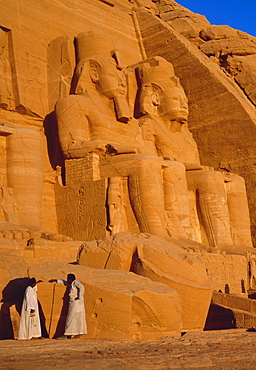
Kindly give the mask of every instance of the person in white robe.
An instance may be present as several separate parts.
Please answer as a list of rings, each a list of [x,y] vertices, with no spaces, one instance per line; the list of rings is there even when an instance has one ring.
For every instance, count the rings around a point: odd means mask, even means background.
[[[85,312],[84,303],[84,286],[80,282],[76,280],[75,274],[67,274],[67,281],[59,279],[52,279],[48,282],[55,282],[63,284],[69,287],[69,302],[68,311],[66,319],[64,336],[69,339],[78,338],[82,335],[87,334],[87,329]]]
[[[29,284],[25,291],[22,306],[19,326],[18,333],[18,340],[29,340],[33,338],[41,338],[42,334],[41,333],[41,327],[39,313],[37,295],[37,284],[42,280],[36,281],[36,278],[30,278],[28,284]]]

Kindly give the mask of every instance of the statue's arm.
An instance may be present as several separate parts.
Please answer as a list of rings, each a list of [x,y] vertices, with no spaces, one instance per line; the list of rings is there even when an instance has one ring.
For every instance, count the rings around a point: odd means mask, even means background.
[[[179,149],[174,139],[174,137],[173,139],[163,123],[161,125],[157,120],[154,124],[155,142],[156,147],[161,154],[163,158],[174,160],[177,156]]]
[[[83,96],[75,95],[70,95],[58,101],[55,107],[55,112],[58,130],[58,134],[61,147],[65,157],[68,158],[80,158],[92,152],[96,152],[101,153],[106,151],[105,143],[99,140],[91,140],[90,135],[87,100]]]
[[[94,153],[103,154],[106,152],[106,144],[100,141],[94,141],[88,140],[82,141],[78,140],[71,143],[64,149],[63,147],[63,152],[66,158],[81,158],[85,156],[90,153]]]
[[[194,163],[184,163],[186,170],[186,171],[199,170],[214,170],[214,168],[209,166],[205,166],[200,164]]]
[[[111,137],[107,141],[103,134],[103,140],[91,140],[91,130],[93,133],[93,124],[97,125],[98,114],[95,114],[92,119],[92,113],[88,104],[88,100],[86,97],[79,95],[71,95],[59,100],[55,107],[55,112],[60,143],[63,153],[66,158],[80,158],[85,156],[89,153],[105,154],[115,155],[127,153],[135,153],[136,149],[120,144],[116,143],[115,140],[111,141]],[[97,131],[101,130],[98,126]]]

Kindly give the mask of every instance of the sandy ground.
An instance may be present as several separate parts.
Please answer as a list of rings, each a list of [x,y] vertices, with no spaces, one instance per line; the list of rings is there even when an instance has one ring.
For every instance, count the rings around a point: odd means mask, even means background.
[[[165,337],[155,340],[130,340],[126,339],[112,340],[92,340],[86,339],[62,340],[44,339],[27,341],[5,340],[0,342],[0,369],[10,370],[14,369],[27,370],[69,369],[104,370],[108,369],[121,370],[154,370],[177,369],[237,369],[256,369],[256,332],[248,332],[244,329],[228,329],[230,330],[195,332],[189,332],[180,337]]]

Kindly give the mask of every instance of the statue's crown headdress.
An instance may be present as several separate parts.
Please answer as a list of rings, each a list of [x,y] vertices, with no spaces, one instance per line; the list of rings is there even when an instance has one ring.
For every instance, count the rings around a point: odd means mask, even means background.
[[[141,84],[155,82],[155,83],[166,80],[169,78],[173,78],[175,76],[174,74],[174,70],[172,64],[163,58],[158,56],[156,56],[139,63],[138,71],[139,77]]]
[[[83,32],[77,35],[75,38],[76,55],[77,63],[83,59],[88,59],[101,56],[107,56],[111,57],[113,55],[115,47],[111,39],[106,35],[102,33],[96,33],[92,31],[87,32]]]

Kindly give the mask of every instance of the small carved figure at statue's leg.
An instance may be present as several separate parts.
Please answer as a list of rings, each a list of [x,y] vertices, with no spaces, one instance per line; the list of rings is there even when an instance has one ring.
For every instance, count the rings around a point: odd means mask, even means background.
[[[196,190],[199,218],[204,228],[210,246],[221,248],[227,246],[231,246],[234,244],[231,236],[229,211],[228,208],[223,176],[221,172],[210,170],[199,170],[197,171],[188,171],[187,173],[191,184],[191,177]]]
[[[243,247],[249,248],[253,247],[252,243],[250,225],[250,219],[248,203],[246,191],[245,182],[243,178],[235,174],[229,173],[223,173],[225,183],[225,187],[227,195],[227,201],[229,212],[230,217],[230,221],[231,233],[234,244]]]
[[[165,210],[166,222],[167,230],[169,235],[175,238],[187,238],[191,236],[190,229],[190,211],[189,202],[188,191],[185,172],[185,167],[182,163],[174,161],[165,161],[163,173],[163,182],[164,192]]]
[[[140,231],[163,237],[167,237],[167,234],[165,226],[164,213],[164,198],[161,171],[161,161],[155,161],[151,158],[145,159],[141,158],[133,172],[129,175],[128,182],[129,193],[132,207],[136,218],[139,225]]]

